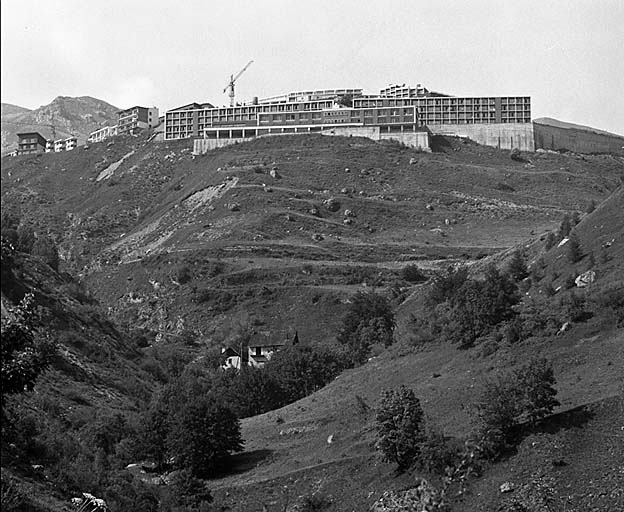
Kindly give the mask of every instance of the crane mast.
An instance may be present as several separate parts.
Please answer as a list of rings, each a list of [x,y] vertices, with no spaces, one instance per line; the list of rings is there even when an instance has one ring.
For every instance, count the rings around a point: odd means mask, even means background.
[[[254,61],[250,60],[244,68],[234,76],[235,75],[231,75],[229,82],[223,90],[224,94],[229,88],[230,107],[235,107],[235,83],[238,79],[247,69]]]

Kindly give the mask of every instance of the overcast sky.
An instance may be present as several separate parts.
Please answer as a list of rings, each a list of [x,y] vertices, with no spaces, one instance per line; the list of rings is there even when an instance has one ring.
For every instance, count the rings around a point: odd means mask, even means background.
[[[250,59],[255,61],[236,83],[238,101],[291,91],[318,88],[360,87],[372,94],[391,83],[423,84],[426,88],[455,95],[531,95],[534,118],[547,116],[624,134],[624,0],[280,0],[102,0],[1,0],[2,71],[2,101],[33,109],[50,102],[57,96],[94,96],[121,108],[137,105],[158,106],[162,111],[193,101],[226,104],[229,98],[223,92],[230,74],[238,72]]]

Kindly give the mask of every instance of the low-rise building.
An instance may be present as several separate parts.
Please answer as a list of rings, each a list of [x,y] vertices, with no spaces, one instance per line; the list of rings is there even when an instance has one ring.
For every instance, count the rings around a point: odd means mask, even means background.
[[[19,155],[26,154],[44,153],[46,150],[47,140],[38,132],[26,132],[17,134],[18,140],[18,147],[17,151]]]
[[[93,132],[91,132],[87,140],[90,143],[94,143],[101,142],[106,139],[110,137],[114,136],[118,134],[118,125],[108,126],[99,129]]]

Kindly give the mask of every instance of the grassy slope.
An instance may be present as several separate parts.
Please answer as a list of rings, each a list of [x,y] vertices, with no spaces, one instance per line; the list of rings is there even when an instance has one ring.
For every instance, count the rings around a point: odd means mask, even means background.
[[[147,324],[170,333],[183,321],[211,341],[222,324],[256,317],[260,329],[284,332],[297,328],[303,341],[333,338],[346,300],[356,287],[343,278],[323,282],[329,265],[342,268],[362,262],[392,269],[414,258],[422,264],[434,259],[473,258],[525,241],[557,226],[564,211],[582,210],[591,199],[601,201],[618,185],[623,161],[607,156],[526,155],[530,163],[513,162],[505,152],[454,139],[438,139],[438,152],[429,155],[366,140],[296,136],[257,140],[192,158],[187,143],[147,144],[143,138],[116,138],[114,145],[98,144],[72,153],[2,160],[2,202],[19,201],[23,216],[56,236],[69,263],[79,270],[104,304],[115,309],[120,319],[132,321],[145,314]],[[243,422],[248,452],[240,457],[241,472],[214,484],[230,491],[229,501],[239,510],[261,510],[259,503],[273,501],[275,508],[296,494],[318,488],[335,497],[335,510],[363,509],[384,489],[409,484],[409,477],[396,478],[390,466],[379,464],[372,454],[372,412],[358,405],[357,394],[372,408],[382,388],[404,383],[415,387],[427,412],[449,435],[464,436],[470,427],[468,410],[481,378],[497,368],[509,368],[541,350],[555,361],[563,408],[600,399],[617,393],[617,368],[622,367],[621,334],[592,321],[545,346],[518,346],[484,358],[443,345],[394,357],[387,354],[343,375],[320,392],[286,408]],[[584,246],[605,243],[594,234],[610,239],[613,227],[596,215],[585,218],[577,228]],[[197,288],[223,289],[238,297],[233,306],[223,312],[193,301]],[[187,205],[194,193],[228,182],[227,178],[239,178],[235,188],[194,210]],[[597,287],[614,275],[623,258],[619,226],[611,258],[600,273]],[[170,279],[179,263],[190,266],[192,281],[181,286]],[[598,209],[605,219],[616,219],[622,191],[616,200]],[[134,151],[108,179],[96,181],[102,170]],[[551,271],[564,261],[555,248],[544,258]],[[330,213],[322,204],[330,196],[342,202],[340,212]],[[352,227],[341,224],[345,207],[357,213]],[[293,427],[310,427],[302,433],[279,434]],[[402,307],[400,324],[410,312],[410,302]],[[276,180],[267,174],[274,166],[283,178]],[[247,276],[237,285],[227,280],[241,274]],[[215,261],[224,266],[216,276],[212,273]],[[320,217],[308,214],[311,207],[320,209]],[[236,202],[241,210],[232,212],[227,205]],[[322,234],[325,240],[312,240],[314,233]],[[143,301],[138,306],[128,294]],[[441,228],[445,237],[430,229]]]

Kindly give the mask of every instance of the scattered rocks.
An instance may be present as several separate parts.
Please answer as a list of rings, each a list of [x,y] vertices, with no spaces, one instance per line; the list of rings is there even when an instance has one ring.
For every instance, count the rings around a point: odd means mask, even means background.
[[[417,163],[419,161],[415,158],[410,158],[409,163],[409,165],[413,165]]]
[[[577,287],[585,287],[594,282],[596,275],[595,271],[590,270],[581,274],[575,279],[575,283]]]
[[[432,211],[434,210],[434,206],[431,204],[427,204],[425,208],[428,210]]]
[[[237,203],[228,203],[227,206],[228,210],[234,212],[240,211],[240,205]]]
[[[279,174],[277,170],[273,169],[270,172],[270,176],[275,179],[281,179],[282,176]]]
[[[320,212],[317,207],[312,207],[311,209],[310,207],[309,213],[314,216],[320,216]]]
[[[312,235],[312,239],[315,241],[320,241],[324,240],[324,239],[323,235],[316,233]]]
[[[352,210],[348,209],[345,209],[344,214],[345,217],[355,217],[355,215]]]
[[[353,219],[351,218],[347,218],[343,219],[343,224],[346,225],[351,225],[353,223]]]

